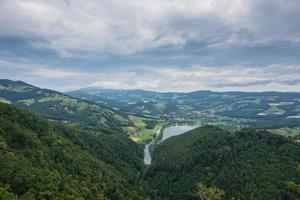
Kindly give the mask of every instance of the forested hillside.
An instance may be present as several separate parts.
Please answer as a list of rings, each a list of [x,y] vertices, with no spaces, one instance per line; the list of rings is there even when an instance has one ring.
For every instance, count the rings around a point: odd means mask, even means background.
[[[83,125],[98,126],[116,130],[121,130],[120,126],[128,124],[128,118],[125,114],[118,113],[109,108],[86,101],[77,99],[58,92],[46,89],[41,89],[39,88],[20,81],[13,81],[4,79],[0,79],[0,102],[10,103],[15,105],[18,107],[33,110],[40,113],[44,116],[50,119],[62,121],[68,123]]]
[[[116,199],[120,200],[129,199],[146,199],[144,194],[135,184],[143,168],[142,158],[143,156],[141,147],[132,141],[128,139],[126,135],[107,132],[101,132],[85,131],[56,122],[51,122],[45,119],[27,111],[20,110],[11,105],[0,103],[0,199],[24,199],[28,200],[45,199]]]
[[[259,128],[262,123],[264,127],[274,127],[297,126],[290,135],[283,129],[272,131],[287,137],[271,134],[270,132],[236,128],[227,130],[213,126],[205,126],[166,140],[157,145],[151,147],[153,160],[151,166],[143,166],[143,145],[131,141],[123,130],[131,130],[130,123],[134,124],[134,131],[141,135],[142,130],[151,137],[162,127],[176,118],[163,114],[163,119],[145,113],[139,117],[132,114],[128,116],[113,109],[84,100],[80,100],[58,92],[38,88],[19,81],[0,80],[0,102],[0,119],[0,199],[63,199],[138,200],[142,199],[165,200],[191,200],[202,199],[201,195],[217,195],[213,199],[263,200],[268,199],[299,199],[299,193],[295,192],[300,179],[300,174],[295,167],[300,164],[299,123],[299,119],[293,118],[249,120],[247,124],[252,124]],[[215,116],[216,110],[223,107],[216,106],[212,111],[210,107],[205,107],[204,103],[216,97],[206,95],[212,93],[207,91],[186,94],[182,94],[187,103],[203,98],[202,105],[198,105],[199,109],[205,108],[208,112],[201,113],[201,123],[210,123],[213,118],[202,118],[202,116]],[[298,111],[298,100],[293,97],[285,97],[268,104],[273,110],[285,106]],[[142,97],[153,94],[143,91],[131,91],[130,96],[138,101],[128,113],[135,113],[136,105],[143,110],[148,108],[143,105],[152,103]],[[178,94],[155,93],[174,100]],[[194,112],[192,108],[185,107],[185,116],[192,112],[199,117],[198,112]],[[223,117],[217,116],[217,124],[223,125]],[[156,102],[154,108],[165,107],[161,102]],[[238,126],[240,121],[235,119],[230,122]],[[243,97],[242,101],[248,103],[253,101]],[[221,104],[226,107],[226,100],[225,96]],[[42,116],[33,113],[27,109],[36,111]],[[257,102],[264,101],[265,97],[261,97]],[[293,103],[287,103],[289,99],[293,99]],[[277,95],[277,92],[265,95]],[[129,106],[131,100],[127,99]],[[230,95],[242,95],[234,93]],[[14,106],[26,109],[22,110]],[[165,105],[171,106],[170,102]],[[172,110],[177,111],[174,106]]]
[[[195,129],[182,135],[170,138],[158,145],[154,152],[153,159],[153,163],[147,172],[144,181],[146,190],[151,194],[153,199],[179,199],[183,200],[200,199],[197,189],[197,183],[210,187],[215,187],[225,192],[225,199],[261,200],[272,199],[299,199],[299,195],[289,189],[286,183],[289,181],[300,182],[300,173],[295,169],[300,160],[300,144],[286,138],[265,132],[258,132],[254,130],[246,129],[235,133],[231,133],[219,128],[209,126]]]
[[[295,168],[300,162],[300,145],[292,140],[266,132],[259,132],[247,129],[234,133],[212,126],[198,128],[182,135],[170,138],[158,145],[154,151],[153,164],[143,172],[144,168],[142,161],[142,148],[123,134],[118,134],[107,131],[103,132],[96,132],[92,129],[83,130],[56,122],[51,122],[28,111],[20,110],[11,105],[0,103],[0,199],[134,199],[183,199],[199,199],[199,187],[205,187],[216,188],[225,194],[224,199],[298,199],[300,195],[290,189],[291,183],[300,183],[300,174]]]

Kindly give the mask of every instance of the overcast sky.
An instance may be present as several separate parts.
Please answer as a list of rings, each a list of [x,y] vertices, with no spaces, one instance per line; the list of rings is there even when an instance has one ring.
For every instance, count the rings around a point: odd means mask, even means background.
[[[0,0],[0,78],[22,80],[40,87],[64,91],[85,87],[94,87],[120,89],[143,89],[159,91],[181,91],[208,90],[226,91],[230,90],[255,91],[275,90],[280,91],[300,91],[300,0],[294,0]]]

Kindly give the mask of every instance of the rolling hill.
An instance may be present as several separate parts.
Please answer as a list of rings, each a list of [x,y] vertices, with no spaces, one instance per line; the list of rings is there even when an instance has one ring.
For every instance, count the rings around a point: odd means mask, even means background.
[[[29,109],[41,113],[45,117],[49,119],[61,121],[68,123],[76,124],[80,125],[97,126],[120,131],[120,126],[128,124],[128,117],[109,108],[93,103],[75,98],[58,92],[46,89],[42,89],[20,81],[13,81],[4,79],[0,79],[0,101],[13,104],[20,108]]]
[[[117,108],[123,112],[145,115],[149,115],[159,117],[163,119],[179,121],[188,121],[192,123],[221,125],[235,127],[246,127],[250,126],[256,128],[266,128],[291,127],[298,126],[300,122],[300,93],[282,92],[226,92],[198,91],[185,93],[171,92],[157,92],[138,90],[114,90],[91,88],[85,88],[79,90],[68,92],[69,95],[79,98],[92,101],[100,105],[104,105]]]
[[[0,199],[12,200],[19,199],[35,200],[36,199],[100,199],[106,200],[110,199],[121,200],[127,199],[134,200],[147,199],[142,190],[134,183],[143,169],[142,156],[142,148],[135,143],[128,139],[126,135],[121,134],[87,131],[83,131],[74,127],[56,122],[52,122],[28,111],[20,110],[11,105],[0,103]]]
[[[181,135],[169,138],[151,148],[153,160],[151,166],[143,166],[143,146],[130,140],[123,130],[133,122],[141,130],[146,128],[149,133],[167,122],[181,118],[188,121],[196,118],[217,116],[217,120],[231,118],[233,124],[238,124],[240,117],[247,119],[247,123],[282,126],[299,126],[297,119],[285,119],[290,114],[299,115],[299,93],[242,93],[238,92],[226,93],[217,93],[209,91],[202,91],[190,93],[162,93],[143,91],[103,90],[99,93],[92,89],[85,89],[79,96],[77,92],[64,94],[50,90],[38,88],[20,81],[0,80],[0,111],[0,199],[65,199],[142,200],[146,199],[163,200],[199,200],[199,186],[215,189],[225,194],[224,199],[251,199],[255,200],[274,199],[297,200],[299,196],[288,183],[300,183],[300,174],[295,170],[300,161],[300,147],[298,137],[285,137],[273,134],[267,131],[259,131],[252,129],[224,129],[214,126],[203,126]],[[263,109],[269,114],[253,117],[246,110]],[[213,118],[207,118],[202,123],[210,123]],[[130,118],[121,112],[131,113]],[[275,113],[285,111],[280,117]],[[228,116],[233,114],[242,116]]]

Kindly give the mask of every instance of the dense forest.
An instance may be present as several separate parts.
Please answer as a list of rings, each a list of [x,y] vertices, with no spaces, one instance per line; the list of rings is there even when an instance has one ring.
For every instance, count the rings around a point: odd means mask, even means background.
[[[123,129],[134,123],[143,124],[145,131],[153,130],[168,121],[157,116],[145,115],[134,113],[135,109],[150,110],[166,110],[169,114],[178,109],[181,101],[198,108],[216,111],[229,104],[234,96],[239,100],[231,109],[223,110],[223,114],[230,115],[242,113],[251,116],[257,114],[245,112],[261,106],[269,112],[270,116],[255,120],[249,120],[247,124],[258,129],[289,127],[295,127],[294,131],[299,131],[299,119],[291,119],[275,116],[283,110],[290,114],[296,114],[298,103],[295,99],[299,94],[270,93],[227,93],[232,96],[222,96],[222,103],[218,102],[219,96],[213,96],[211,92],[206,91],[183,94],[175,93],[154,93],[136,90],[130,92],[130,99],[140,101],[136,104],[129,104],[130,112],[125,114],[120,111],[106,107],[97,101],[80,100],[58,92],[38,88],[19,81],[0,80],[0,200],[66,199],[135,200],[151,199],[156,200],[220,200],[224,199],[232,200],[299,199],[300,183],[300,155],[299,134],[294,137],[283,137],[263,130],[259,131],[252,129],[223,129],[216,126],[203,126],[182,135],[170,138],[151,147],[153,161],[149,167],[143,164],[143,144],[139,144],[130,139]],[[114,96],[113,101],[116,102],[129,92],[118,92],[107,90],[104,98]],[[152,103],[143,97],[152,98],[154,94],[158,100],[172,99],[169,101]],[[193,114],[190,107],[185,107],[179,113]],[[275,95],[280,99],[265,102],[269,97]],[[174,115],[171,121],[179,116]],[[254,102],[258,103],[254,106],[250,106]],[[235,118],[232,123],[238,123]],[[253,101],[253,95],[257,96]],[[176,98],[180,98],[176,104]],[[208,101],[211,105],[205,105]]]
[[[142,162],[142,146],[130,141],[126,135],[107,131],[95,132],[94,128],[84,130],[56,122],[51,122],[31,112],[18,109],[11,105],[0,103],[0,199],[117,199],[153,199],[157,200],[182,199],[200,199],[201,195],[214,196],[210,199],[298,199],[300,194],[296,192],[300,181],[300,174],[295,168],[300,162],[300,145],[289,139],[263,131],[258,131],[246,129],[232,133],[217,127],[210,126],[198,128],[179,136],[171,138],[163,142],[154,149],[153,164],[145,168]]]
[[[24,199],[28,200],[43,199],[117,199],[121,200],[128,199],[145,199],[145,196],[139,187],[135,184],[143,168],[142,158],[143,156],[141,147],[127,138],[127,136],[122,134],[117,134],[106,131],[105,133],[101,132],[85,131],[55,122],[50,122],[35,114],[25,111],[17,109],[13,106],[1,103],[0,105],[0,199]]]
[[[208,126],[195,129],[189,132],[179,136],[170,138],[158,145],[154,152],[153,159],[153,163],[146,173],[145,178],[145,187],[149,194],[151,194],[153,199],[179,199],[183,200],[200,199],[197,187],[202,186],[216,188],[224,192],[224,199],[298,199],[300,196],[287,186],[287,182],[292,181],[296,183],[300,183],[300,174],[295,168],[300,161],[300,145],[291,140],[277,135],[273,135],[265,131],[258,131],[246,129],[232,133],[226,131],[220,128]]]

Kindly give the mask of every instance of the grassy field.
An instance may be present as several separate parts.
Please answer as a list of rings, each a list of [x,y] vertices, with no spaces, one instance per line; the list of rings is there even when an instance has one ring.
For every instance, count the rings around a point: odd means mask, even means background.
[[[281,128],[279,129],[272,129],[270,130],[271,132],[276,134],[285,136],[286,137],[292,137],[292,138],[296,137],[300,135],[300,129],[298,128]]]
[[[277,115],[281,115],[285,113],[285,111],[281,109],[274,105],[272,105],[269,109],[264,112],[266,115],[272,115],[270,114]]]
[[[146,117],[135,116],[131,115],[130,118],[131,118],[134,125],[135,126],[125,127],[123,128],[125,132],[129,135],[130,138],[136,142],[139,142],[144,143],[150,140],[156,134],[157,130],[167,123],[166,121],[157,119],[158,118],[152,118],[158,121],[157,122],[157,123],[153,129],[147,129],[146,127],[145,120],[149,120],[148,116]],[[233,123],[232,119],[229,119],[225,117],[215,116],[213,117],[200,117],[189,119],[183,120],[182,123],[189,123],[201,125],[206,124],[217,125],[227,127],[231,127]],[[179,123],[182,121],[178,121]]]
[[[138,116],[130,115],[131,120],[133,124],[132,126],[126,127],[123,128],[125,132],[129,135],[130,138],[136,142],[141,143],[145,143],[152,139],[156,133],[158,129],[162,127],[163,125],[167,124],[167,121],[161,120],[156,118],[152,118],[149,116],[144,117]],[[181,121],[177,121],[177,123],[189,123],[199,125],[199,126],[208,124],[213,125],[220,126],[224,128],[234,129],[238,129],[243,127],[247,127],[247,123],[251,120],[243,119],[231,118],[215,115],[206,115],[202,116],[199,116],[185,119]],[[296,128],[281,128],[277,129],[270,129],[269,131],[276,134],[297,139],[300,137],[300,129]],[[147,129],[145,121],[154,119],[158,121],[153,129]]]
[[[226,128],[238,128],[245,127],[246,125],[250,120],[234,118],[232,118],[216,115],[210,114],[212,115],[204,115],[191,118],[187,119],[188,122],[199,125],[208,125],[206,124],[220,126]]]
[[[149,118],[147,118],[136,116],[130,116],[134,125],[135,126],[125,127],[123,128],[125,132],[130,135],[130,138],[136,142],[146,142],[152,138],[153,138],[156,133],[158,129],[162,127],[162,125],[166,124],[166,122],[162,120],[157,120],[157,122],[154,128],[152,129],[147,129],[146,127],[145,120],[149,120]]]

